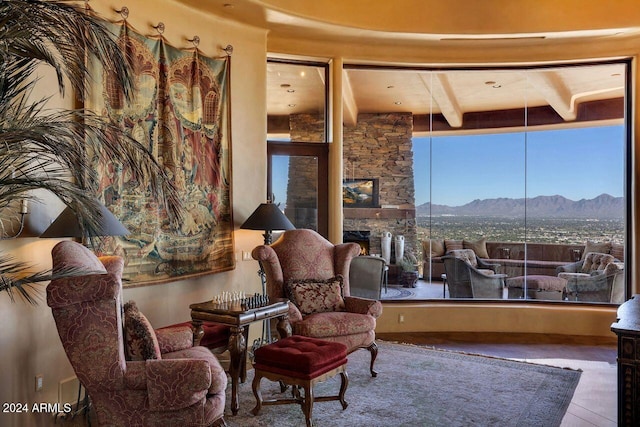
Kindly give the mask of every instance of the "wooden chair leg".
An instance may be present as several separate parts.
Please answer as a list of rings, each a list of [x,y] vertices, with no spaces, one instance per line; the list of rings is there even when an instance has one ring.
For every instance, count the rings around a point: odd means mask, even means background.
[[[258,415],[261,409],[262,405],[262,397],[260,389],[260,384],[262,377],[256,374],[252,382],[252,390],[254,395],[256,399],[256,405],[251,411],[253,415]]]
[[[345,395],[348,385],[349,381],[347,372],[345,371],[340,373],[341,377],[341,384],[339,394],[339,400],[342,406],[343,410],[347,408],[348,404],[345,399]]]
[[[375,341],[367,348],[371,354],[370,370],[372,377],[377,377],[377,372],[373,369],[374,363],[377,357],[378,352],[378,348],[376,342],[375,344]]]

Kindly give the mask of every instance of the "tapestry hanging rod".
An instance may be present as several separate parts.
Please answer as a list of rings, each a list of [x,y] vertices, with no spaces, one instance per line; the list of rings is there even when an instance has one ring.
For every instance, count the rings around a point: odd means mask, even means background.
[[[163,34],[165,30],[165,26],[163,22],[159,22],[158,24],[154,26],[152,24],[152,28],[153,28],[161,35]]]
[[[114,9],[115,12],[121,15],[121,17],[125,20],[129,17],[129,10],[125,5],[120,9]],[[162,22],[160,22],[156,25],[151,25],[151,27],[155,29],[162,36],[165,30],[165,24]],[[187,38],[186,40],[191,43],[197,48],[200,42],[200,37],[196,34],[192,39]],[[220,48],[228,55],[226,56],[231,56],[233,52],[233,46],[228,44],[225,48]]]
[[[123,6],[120,10],[116,9],[115,8],[115,12],[120,14],[125,21],[128,17],[129,13],[129,9],[125,6]]]

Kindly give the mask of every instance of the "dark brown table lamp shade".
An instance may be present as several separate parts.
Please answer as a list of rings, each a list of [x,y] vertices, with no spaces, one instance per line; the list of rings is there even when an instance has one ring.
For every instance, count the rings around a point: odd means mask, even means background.
[[[73,211],[67,206],[63,211],[40,236],[42,238],[81,237],[114,236],[121,236],[131,234],[126,228],[102,203],[99,203],[99,219],[95,228],[85,227],[84,234],[80,224],[79,219]]]
[[[295,229],[295,227],[279,208],[273,203],[267,202],[259,205],[258,207],[241,226],[240,229],[260,230],[264,231],[265,244],[271,244],[272,231],[277,230],[288,230]]]

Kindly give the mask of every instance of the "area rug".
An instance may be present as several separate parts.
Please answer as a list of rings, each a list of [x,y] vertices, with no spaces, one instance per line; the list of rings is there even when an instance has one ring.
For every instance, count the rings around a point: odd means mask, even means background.
[[[415,294],[411,289],[407,288],[391,286],[388,286],[387,290],[382,289],[381,298],[382,300],[395,299],[403,299],[412,298]]]
[[[345,396],[349,406],[344,411],[338,401],[316,402],[313,409],[313,422],[316,427],[359,426],[540,426],[548,427],[559,426],[568,407],[580,378],[580,371],[503,359],[436,350],[416,346],[379,342],[379,352],[375,367],[379,375],[373,379],[369,373],[369,351],[360,350],[350,354],[347,368],[350,382]],[[272,427],[305,426],[305,421],[300,405],[264,406],[258,416],[253,416],[250,411],[255,405],[255,399],[251,390],[253,371],[249,371],[247,382],[240,385],[240,410],[237,416],[231,416],[228,401],[225,419],[230,427]],[[314,396],[336,395],[340,384],[338,376],[315,386]],[[283,396],[277,384],[263,378],[261,388],[264,399]]]

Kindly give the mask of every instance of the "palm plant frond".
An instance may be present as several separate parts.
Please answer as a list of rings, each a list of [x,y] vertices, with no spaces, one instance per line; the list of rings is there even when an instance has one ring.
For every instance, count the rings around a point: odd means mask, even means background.
[[[102,67],[120,87],[125,98],[130,100],[134,89],[130,59],[101,20],[91,11],[65,0],[0,0],[0,218],[5,217],[17,200],[29,198],[31,189],[46,189],[54,194],[76,213],[82,224],[90,230],[98,221],[95,197],[91,187],[96,181],[96,172],[90,156],[101,153],[137,177],[143,191],[157,198],[173,222],[180,219],[182,210],[176,191],[165,171],[145,146],[124,133],[118,125],[107,118],[83,110],[67,109],[46,110],[48,98],[37,99],[33,94],[37,80],[35,69],[42,64],[52,67],[57,76],[58,91],[64,95],[67,81],[79,99],[84,95],[90,78],[88,64],[90,60],[98,61]],[[28,273],[26,265],[7,260],[0,253],[0,291],[5,290],[14,299],[13,288],[29,302],[35,302],[28,296],[31,284],[50,279],[46,273]]]
[[[75,267],[62,268],[55,271],[49,270],[32,272],[33,267],[30,264],[15,260],[12,256],[0,255],[0,291],[6,291],[12,301],[15,301],[17,295],[29,303],[35,305],[39,298],[41,289],[37,285],[43,282],[62,278],[75,277],[96,274],[104,274],[104,271],[97,271],[82,269]]]
[[[89,73],[86,61],[88,55],[99,60],[104,67],[111,72],[127,98],[132,94],[133,84],[129,71],[131,63],[125,54],[113,40],[112,35],[99,18],[91,12],[69,2],[40,0],[3,0],[0,4],[0,38],[2,45],[0,52],[0,61],[10,58],[23,58],[50,65],[57,73],[59,90],[64,93],[65,85],[65,76],[80,97],[84,93]]]

